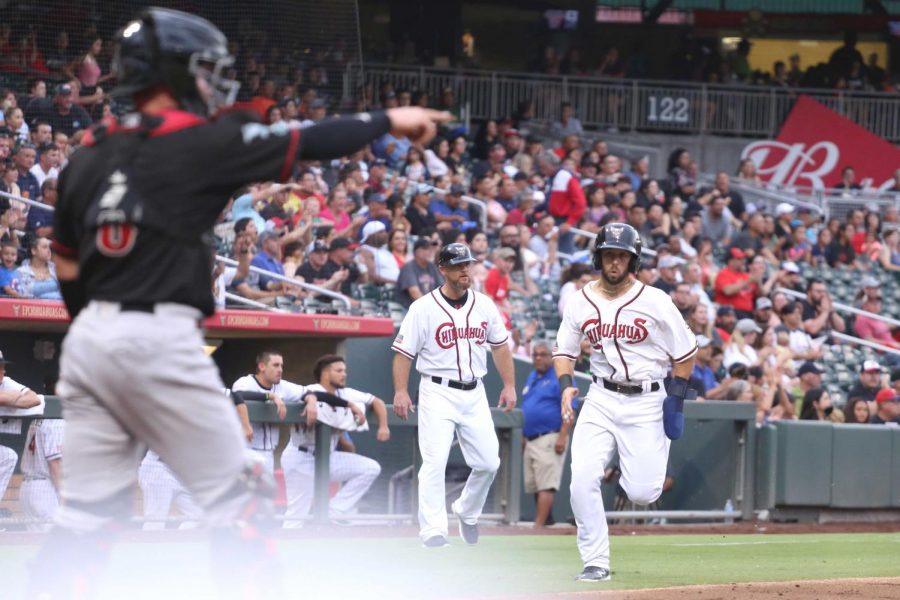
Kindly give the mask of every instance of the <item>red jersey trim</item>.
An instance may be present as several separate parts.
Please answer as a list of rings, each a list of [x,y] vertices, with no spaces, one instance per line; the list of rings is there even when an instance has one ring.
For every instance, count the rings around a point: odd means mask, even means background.
[[[698,349],[698,345],[695,345],[694,348],[687,353],[683,356],[679,358],[674,358],[673,361],[675,363],[679,363],[684,361],[692,357],[696,353]]]
[[[290,140],[288,150],[286,154],[285,159],[280,176],[280,181],[286,181],[290,175],[293,165],[296,161],[300,138],[300,129],[295,128],[290,131]]]
[[[593,306],[597,314],[598,328],[602,327],[602,319],[600,310],[596,303],[588,296],[587,291],[587,286],[584,286],[581,291],[586,301]],[[615,367],[608,361],[607,361],[609,365],[612,370],[610,377],[614,377],[616,373]],[[582,325],[582,334],[584,334],[585,325]],[[602,337],[600,344],[602,350]],[[573,360],[577,360],[577,358],[572,356]]]
[[[69,247],[62,244],[55,239],[51,241],[51,248],[53,252],[59,255],[63,256],[67,258],[75,258],[77,255],[77,250]]]
[[[494,342],[488,341],[488,344],[492,346],[501,346],[506,344],[509,338],[509,336],[508,336],[502,340],[498,342]]]
[[[641,288],[635,296],[617,309],[614,320],[613,329],[615,331],[618,325],[618,318],[622,310],[627,306],[635,301],[643,292],[646,286],[641,283]],[[620,359],[623,365],[625,372],[626,380],[631,382],[630,378],[628,366],[620,349],[617,337],[613,337],[613,341]]]
[[[413,359],[416,357],[412,355],[392,344],[391,349],[398,353],[399,353],[411,359]]]
[[[180,110],[168,110],[163,112],[158,116],[162,117],[163,121],[160,125],[151,130],[150,137],[157,137],[177,132],[189,128],[202,125],[208,122],[206,119],[192,113]]]
[[[472,348],[471,339],[467,337],[467,341],[469,354],[469,365],[470,373],[474,380],[474,371],[472,367],[472,355],[473,353]],[[470,329],[469,328],[469,319],[475,305],[475,299],[473,298],[470,308],[466,315],[466,330]]]

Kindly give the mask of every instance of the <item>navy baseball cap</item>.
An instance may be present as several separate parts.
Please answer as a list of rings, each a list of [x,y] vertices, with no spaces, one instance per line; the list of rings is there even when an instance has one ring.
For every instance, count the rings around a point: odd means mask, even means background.
[[[802,364],[798,370],[798,375],[801,376],[810,373],[818,374],[822,374],[825,372],[817,365],[811,361],[807,361]]]

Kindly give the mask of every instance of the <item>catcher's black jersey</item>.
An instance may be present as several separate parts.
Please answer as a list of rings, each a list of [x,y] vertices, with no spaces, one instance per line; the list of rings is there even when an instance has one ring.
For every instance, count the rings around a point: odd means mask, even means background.
[[[228,114],[213,122],[186,112],[173,110],[156,117],[136,116],[119,124],[109,120],[91,132],[61,175],[54,227],[54,251],[79,261],[81,279],[88,300],[151,303],[171,302],[194,306],[207,315],[213,313],[210,240],[212,226],[237,188],[250,182],[287,179],[297,156],[300,130],[259,124],[240,113]]]

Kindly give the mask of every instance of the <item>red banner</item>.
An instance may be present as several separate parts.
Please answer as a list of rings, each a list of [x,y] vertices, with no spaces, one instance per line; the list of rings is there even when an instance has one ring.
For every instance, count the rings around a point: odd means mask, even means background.
[[[856,180],[865,187],[885,189],[892,185],[894,172],[900,165],[900,149],[809,97],[801,95],[798,99],[775,140],[756,142],[744,148],[741,158],[750,158],[756,164],[758,174],[764,181],[798,187],[831,188],[840,182],[842,169],[851,165],[856,173]]]

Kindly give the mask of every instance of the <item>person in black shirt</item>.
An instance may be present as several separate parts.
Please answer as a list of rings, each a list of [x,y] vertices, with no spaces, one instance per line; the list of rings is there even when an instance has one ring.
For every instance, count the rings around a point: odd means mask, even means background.
[[[297,160],[325,160],[346,155],[388,132],[426,144],[449,115],[414,107],[327,120],[302,130],[279,124],[266,126],[238,111],[208,118],[233,100],[238,85],[222,75],[233,62],[224,34],[202,17],[177,11],[149,7],[118,33],[114,64],[118,85],[114,93],[131,97],[139,112],[117,122],[109,120],[89,132],[61,175],[54,229],[57,274],[72,322],[61,354],[59,391],[66,415],[67,451],[58,524],[36,556],[28,596],[69,598],[79,586],[92,586],[108,552],[112,523],[129,518],[141,449],[148,447],[157,452],[204,510],[214,529],[212,564],[222,595],[263,587],[256,595],[278,593],[278,577],[265,529],[274,488],[271,475],[247,453],[238,422],[227,405],[216,365],[202,350],[201,318],[212,314],[215,306],[210,281],[212,266],[207,237],[234,190],[253,181],[286,180]],[[50,578],[42,566],[56,565]],[[92,589],[80,589],[82,596],[93,596]]]
[[[405,215],[410,224],[410,233],[416,236],[420,236],[429,231],[433,231],[436,227],[436,222],[435,217],[430,208],[431,198],[432,199],[430,186],[423,184],[418,184],[411,201],[405,212]]]
[[[53,99],[35,99],[29,106],[29,110],[33,114],[32,119],[50,123],[53,132],[62,132],[71,137],[77,131],[90,127],[94,122],[85,109],[73,102],[73,87],[66,82],[57,86]]]
[[[877,409],[870,419],[870,423],[875,424],[895,424],[900,422],[900,396],[897,392],[890,388],[884,388],[877,393],[875,400]]]
[[[346,237],[337,237],[332,240],[328,248],[328,259],[323,269],[324,275],[330,279],[343,270],[347,273],[339,275],[341,279],[339,292],[347,296],[352,295],[352,284],[366,283],[368,274],[363,274],[353,259],[354,251],[359,247]]]
[[[865,360],[861,368],[859,378],[853,388],[848,392],[847,397],[860,397],[865,399],[870,402],[875,401],[876,396],[880,388],[881,368],[879,364],[873,360]]]

